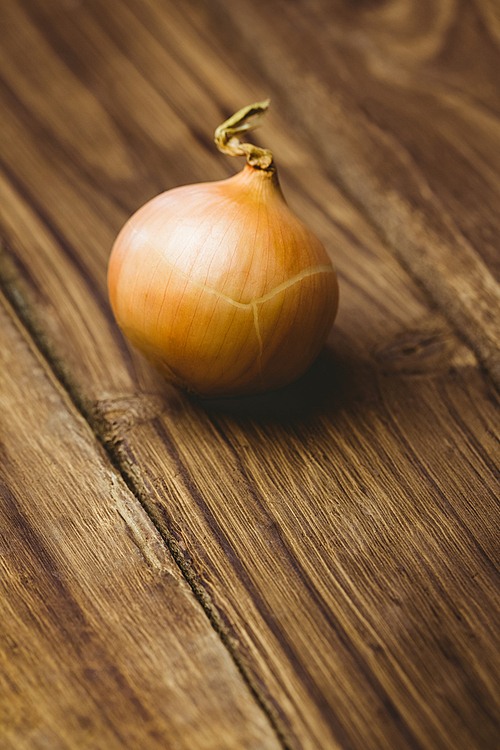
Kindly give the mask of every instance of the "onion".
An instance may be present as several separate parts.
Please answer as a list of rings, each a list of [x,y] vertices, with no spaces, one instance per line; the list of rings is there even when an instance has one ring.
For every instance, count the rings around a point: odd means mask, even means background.
[[[245,395],[275,389],[294,381],[309,367],[324,344],[336,313],[338,301],[337,277],[322,243],[289,209],[281,191],[271,152],[240,140],[238,135],[254,127],[269,105],[268,101],[245,107],[216,130],[215,143],[224,153],[247,156],[247,163],[241,172],[226,180],[179,187],[163,193],[149,201],[130,218],[116,239],[109,262],[108,283],[111,303],[117,321],[127,338],[168,380],[204,397]]]

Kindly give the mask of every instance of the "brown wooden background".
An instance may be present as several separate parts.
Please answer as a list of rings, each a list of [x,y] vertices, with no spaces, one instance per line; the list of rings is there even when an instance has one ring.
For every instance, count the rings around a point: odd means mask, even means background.
[[[500,399],[500,6],[496,0],[210,0],[3,0],[0,10],[0,232],[1,240],[0,499],[0,750],[228,749],[352,750],[495,750],[500,747]],[[326,350],[302,380],[276,394],[237,400],[200,402],[168,386],[124,341],[113,320],[106,293],[106,264],[114,238],[128,216],[153,195],[180,184],[224,178],[242,165],[218,153],[212,143],[213,129],[239,107],[269,96],[273,105],[256,141],[273,150],[288,203],[324,242],[339,272],[342,304]]]

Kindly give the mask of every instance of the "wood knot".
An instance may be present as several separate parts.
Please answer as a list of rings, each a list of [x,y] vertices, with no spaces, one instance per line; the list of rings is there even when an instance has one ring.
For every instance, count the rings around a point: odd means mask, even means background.
[[[169,407],[164,398],[154,394],[141,394],[139,395],[128,395],[95,401],[92,410],[92,415],[101,436],[106,442],[119,440],[129,430],[135,425],[149,421],[155,418]]]
[[[385,372],[399,372],[411,375],[428,374],[443,371],[450,368],[454,350],[454,339],[451,332],[436,329],[432,330],[415,330],[407,331],[399,335],[390,343],[375,350],[372,356]]]

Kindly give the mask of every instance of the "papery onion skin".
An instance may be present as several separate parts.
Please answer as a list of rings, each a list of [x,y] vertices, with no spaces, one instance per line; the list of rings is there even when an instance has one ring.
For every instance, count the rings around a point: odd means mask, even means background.
[[[203,397],[239,396],[275,389],[294,381],[311,365],[324,344],[337,310],[338,288],[336,275],[322,242],[291,212],[283,197],[274,167],[263,169],[247,165],[241,172],[227,180],[175,188],[152,199],[131,217],[116,239],[109,262],[108,279],[110,299],[116,320],[129,340],[167,379]]]

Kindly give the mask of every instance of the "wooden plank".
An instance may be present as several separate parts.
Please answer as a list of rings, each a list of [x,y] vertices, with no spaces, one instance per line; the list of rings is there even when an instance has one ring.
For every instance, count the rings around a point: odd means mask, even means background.
[[[221,0],[206,19],[219,42],[240,66],[251,60],[269,82],[278,101],[328,167],[331,178],[338,181],[379,231],[403,265],[424,286],[457,330],[464,336],[500,387],[500,266],[499,262],[500,218],[497,206],[500,199],[500,21],[495,0],[456,3],[445,0],[415,4],[400,1],[389,3],[294,3],[268,2],[263,9],[248,0],[230,3]],[[199,3],[195,2],[191,18],[199,24]]]
[[[106,304],[105,266],[112,239],[129,212],[161,188],[223,176],[228,168],[206,149],[213,125],[240,105],[280,90],[253,70],[237,70],[238,53],[205,31],[208,23],[221,21],[211,11],[145,1],[115,5],[95,1],[73,9],[42,2],[6,3],[13,28],[29,29],[34,68],[23,69],[17,43],[6,40],[3,66],[8,72],[0,119],[4,139],[0,213],[6,248],[3,275],[15,303],[154,517],[170,533],[179,563],[204,601],[212,600],[225,625],[231,650],[261,695],[273,704],[290,748],[493,748],[500,723],[498,665],[498,471],[492,457],[498,454],[498,397],[472,356],[388,253],[360,211],[332,181],[314,151],[278,113],[271,114],[262,142],[275,151],[287,197],[330,250],[341,277],[341,312],[326,355],[301,382],[279,394],[235,402],[198,403],[165,385],[121,339]],[[67,130],[68,110],[77,123],[84,96],[92,128],[106,130],[87,147]],[[52,59],[43,98],[33,94],[47,55]],[[110,164],[108,151],[118,129],[121,152]],[[75,101],[61,104],[58,91],[78,91]]]
[[[103,453],[101,446],[35,351],[30,350],[20,328],[14,324],[1,298],[0,303],[0,416],[1,424],[0,537],[1,553],[0,642],[0,746],[8,750],[91,748],[99,750],[118,748],[267,748],[281,747],[270,726],[151,522]]]

